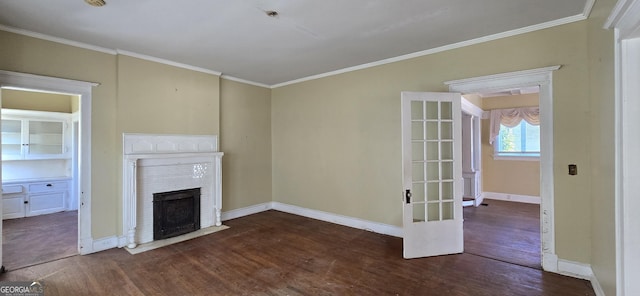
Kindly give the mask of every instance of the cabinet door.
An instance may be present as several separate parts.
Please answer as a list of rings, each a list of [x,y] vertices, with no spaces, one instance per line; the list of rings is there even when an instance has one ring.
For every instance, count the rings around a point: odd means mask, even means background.
[[[65,153],[64,140],[64,123],[57,121],[50,121],[30,120],[28,126],[28,150],[27,155],[33,157],[48,155],[60,155]]]
[[[29,194],[29,202],[27,208],[27,216],[33,216],[63,211],[65,210],[65,192],[55,192],[57,193],[34,194]]]
[[[22,120],[7,119],[3,119],[1,123],[2,135],[2,156],[4,160],[18,159],[22,158],[22,149],[23,145],[22,132]]]
[[[2,219],[6,219],[21,218],[25,216],[25,205],[24,203],[25,199],[25,195],[6,195],[2,198],[3,206],[2,214]]]

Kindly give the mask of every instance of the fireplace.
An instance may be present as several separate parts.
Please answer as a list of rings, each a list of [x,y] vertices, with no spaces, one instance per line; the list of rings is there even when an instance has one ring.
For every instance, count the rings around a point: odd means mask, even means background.
[[[188,233],[200,229],[200,188],[193,188],[184,190],[156,193],[153,194],[153,239],[156,240],[164,239]]]
[[[223,153],[218,151],[217,136],[213,135],[170,135],[148,134],[123,134],[123,235],[119,244],[133,250],[138,245],[152,242],[156,240],[154,232],[155,225],[154,214],[154,193],[172,192],[192,188],[199,188],[200,193],[195,195],[199,197],[198,210],[192,210],[196,217],[199,212],[199,223],[195,224],[195,219],[187,224],[193,224],[203,230],[213,226],[221,226],[221,214],[222,202],[221,161]],[[186,208],[177,211],[183,212],[188,207],[195,207],[192,202],[185,201],[175,202]],[[177,227],[176,232],[184,231],[183,226]]]

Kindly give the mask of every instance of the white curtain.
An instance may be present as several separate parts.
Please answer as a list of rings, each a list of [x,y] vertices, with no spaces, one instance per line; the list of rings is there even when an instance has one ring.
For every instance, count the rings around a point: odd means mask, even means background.
[[[500,109],[495,109],[490,111],[490,136],[489,143],[493,144],[499,133],[500,127],[501,124],[508,127],[516,127],[523,119],[531,125],[540,125],[539,107],[522,107],[524,108]]]

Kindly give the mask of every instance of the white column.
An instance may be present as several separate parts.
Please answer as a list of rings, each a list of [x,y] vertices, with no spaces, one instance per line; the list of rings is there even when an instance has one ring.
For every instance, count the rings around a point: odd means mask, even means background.
[[[475,157],[474,148],[474,135],[473,120],[474,116],[465,114],[463,114],[462,119],[462,154],[462,172],[474,172],[474,155]]]
[[[124,189],[124,195],[123,213],[125,220],[125,234],[127,238],[127,248],[135,248],[137,245],[135,241],[135,237],[137,224],[137,176],[137,159],[127,159],[125,164]]]
[[[216,175],[214,187],[214,220],[215,218],[214,225],[217,226],[222,226],[221,217],[222,195],[222,164],[221,160],[224,153],[219,152],[215,157],[215,175]]]

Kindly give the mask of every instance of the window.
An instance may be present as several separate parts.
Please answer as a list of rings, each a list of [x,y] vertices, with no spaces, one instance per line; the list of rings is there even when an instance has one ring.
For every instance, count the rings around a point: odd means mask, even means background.
[[[526,157],[539,158],[540,154],[540,125],[532,125],[522,119],[519,124],[513,127],[508,127],[501,124],[498,136],[496,139],[495,148],[495,156],[500,157]]]

